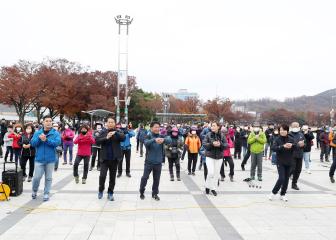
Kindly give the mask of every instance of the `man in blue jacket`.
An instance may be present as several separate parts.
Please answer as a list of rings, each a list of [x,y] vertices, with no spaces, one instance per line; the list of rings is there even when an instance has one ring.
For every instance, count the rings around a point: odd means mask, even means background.
[[[35,159],[35,171],[33,179],[32,188],[32,199],[36,199],[37,194],[41,179],[44,173],[45,177],[45,181],[44,194],[43,201],[49,201],[49,194],[52,183],[52,175],[54,168],[56,160],[56,147],[61,144],[61,136],[56,130],[52,128],[52,118],[49,116],[45,116],[43,119],[43,127],[35,133],[31,141],[31,146],[36,148]]]
[[[164,138],[160,133],[160,122],[152,122],[150,126],[152,130],[148,134],[144,142],[146,149],[146,155],[145,160],[144,171],[143,175],[141,179],[140,190],[140,197],[143,201],[145,198],[144,194],[147,181],[151,172],[153,171],[152,197],[157,201],[161,200],[158,195],[159,191],[159,185],[161,173],[162,165],[164,161],[164,149],[163,144],[170,144],[172,140],[168,137]]]
[[[135,132],[131,129],[128,129],[126,122],[121,124],[121,129],[120,129],[125,135],[125,139],[124,141],[120,143],[122,151],[122,155],[120,160],[118,164],[118,173],[117,178],[121,177],[122,173],[123,160],[125,156],[126,164],[126,176],[130,178],[131,177],[130,170],[131,149],[131,144],[130,139],[135,136]]]

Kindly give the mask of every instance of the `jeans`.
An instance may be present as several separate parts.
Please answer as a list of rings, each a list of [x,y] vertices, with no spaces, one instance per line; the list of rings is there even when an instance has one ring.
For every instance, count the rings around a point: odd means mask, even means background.
[[[306,171],[307,170],[311,169],[310,168],[310,157],[311,153],[309,152],[305,152],[303,153],[303,157],[305,164]]]
[[[59,165],[59,160],[60,154],[56,151],[55,155],[56,153],[56,159],[54,169],[57,170]]]
[[[257,154],[255,153],[251,153],[251,166],[250,175],[253,180],[255,177],[256,168],[257,168],[257,172],[258,178],[262,178],[262,164],[263,152]]]
[[[332,152],[333,160],[332,158],[333,162],[330,169],[329,174],[330,177],[333,177],[336,169],[336,147],[332,147]]]
[[[152,191],[152,195],[157,195],[159,192],[159,186],[161,174],[162,166],[162,164],[155,164],[145,163],[144,167],[144,171],[143,175],[141,179],[140,188],[140,192],[142,195],[145,191],[145,190],[150,173],[153,172],[153,180]]]
[[[83,177],[81,178],[86,179],[87,179],[88,171],[89,166],[90,156],[80,156],[78,154],[75,160],[73,171],[74,177],[78,177],[79,176],[78,171],[79,164],[83,159],[84,161],[84,166]]]
[[[188,171],[189,173],[192,172],[194,173],[196,169],[197,161],[198,157],[198,153],[192,153],[188,152]]]
[[[25,177],[27,176],[26,171],[26,165],[29,160],[29,177],[33,177],[34,169],[34,163],[35,157],[33,156],[22,156],[20,161],[20,165],[23,172],[23,176]]]
[[[291,167],[290,165],[277,164],[278,174],[279,176],[277,181],[272,191],[273,194],[277,194],[281,187],[281,191],[280,195],[283,196],[285,195],[288,187],[290,173]]]
[[[271,153],[270,144],[268,143],[265,144],[264,152],[264,156],[267,158],[268,153],[268,149],[270,149],[270,153],[269,158],[271,155]]]
[[[14,148],[13,151],[14,151],[15,163],[18,164],[20,158],[21,152],[21,148]]]
[[[247,147],[242,146],[243,157],[245,157],[246,153],[247,153],[248,149]]]
[[[13,159],[13,150],[12,146],[7,146],[6,148],[5,159],[6,163],[7,161],[8,155],[10,155],[10,160],[12,163]]]
[[[208,173],[206,178],[205,187],[211,190],[216,190],[217,184],[217,182],[219,178],[220,170],[222,162],[223,162],[222,159],[215,159],[207,157],[206,160],[207,169],[207,173]]]
[[[130,173],[130,165],[131,153],[131,149],[127,149],[129,150],[122,150],[122,157],[120,161],[119,160],[118,169],[118,173],[121,174],[122,174],[123,166],[122,168],[123,164],[123,160],[125,157],[126,165],[126,173]]]
[[[176,171],[176,175],[178,179],[180,176],[180,161],[178,157],[176,158],[168,158],[169,168],[169,172],[171,177],[174,177],[173,166],[175,163]]]
[[[101,167],[99,179],[99,192],[103,192],[105,188],[105,183],[108,170],[109,172],[109,182],[108,193],[114,193],[115,182],[116,178],[116,174],[117,170],[118,162],[117,160],[106,160],[102,162],[101,163]]]
[[[35,162],[35,168],[33,180],[32,184],[32,188],[33,192],[37,192],[39,187],[41,178],[42,178],[43,174],[45,175],[45,181],[44,194],[49,194],[51,188],[52,182],[52,174],[54,170],[54,166],[55,164],[54,162],[50,163],[45,163]]]
[[[229,175],[232,176],[234,175],[234,162],[231,156],[227,156],[229,157],[224,157],[224,159],[223,159],[221,168],[220,173],[221,177],[225,177],[224,168],[224,163],[225,161],[229,163],[230,173]]]
[[[64,162],[67,163],[67,153],[69,149],[69,159],[70,163],[72,162],[73,158],[73,144],[65,144],[63,145],[64,151]]]

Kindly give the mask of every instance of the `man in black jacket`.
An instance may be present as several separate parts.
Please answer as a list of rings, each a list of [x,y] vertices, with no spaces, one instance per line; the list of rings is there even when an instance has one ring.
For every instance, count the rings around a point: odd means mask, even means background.
[[[292,189],[299,190],[297,183],[298,180],[302,169],[303,157],[303,150],[305,146],[305,138],[303,134],[300,130],[300,128],[299,123],[295,122],[294,121],[291,125],[292,130],[291,131],[289,135],[293,140],[293,163],[291,173],[293,176],[292,185]]]
[[[302,128],[302,131],[304,135],[306,144],[305,144],[303,156],[305,164],[306,172],[309,174],[311,174],[310,167],[310,157],[312,144],[312,140],[315,138],[312,132],[310,131],[308,126],[306,125],[305,124]]]
[[[107,174],[107,171],[109,171],[109,178],[108,196],[108,200],[114,201],[113,193],[114,189],[117,169],[118,163],[122,156],[121,151],[121,147],[120,142],[124,141],[125,137],[124,132],[118,131],[115,127],[115,121],[111,116],[107,120],[107,128],[101,131],[99,135],[96,139],[96,143],[101,145],[102,156],[101,159],[101,165],[99,181],[99,190],[98,197],[100,200],[103,196],[103,192],[105,187],[105,182]]]

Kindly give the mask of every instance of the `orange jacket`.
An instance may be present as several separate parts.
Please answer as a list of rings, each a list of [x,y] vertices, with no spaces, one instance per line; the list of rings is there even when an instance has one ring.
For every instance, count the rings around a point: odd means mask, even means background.
[[[332,147],[336,147],[336,144],[333,143],[333,140],[334,136],[332,130],[329,134],[330,146]]]
[[[192,137],[188,136],[186,139],[185,143],[188,147],[189,152],[192,153],[198,153],[200,148],[201,148],[201,142],[199,137],[198,136],[194,137]]]

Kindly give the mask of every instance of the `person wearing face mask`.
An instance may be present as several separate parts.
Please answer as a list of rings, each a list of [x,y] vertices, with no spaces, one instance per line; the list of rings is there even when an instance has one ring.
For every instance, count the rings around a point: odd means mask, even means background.
[[[23,181],[25,181],[27,177],[26,170],[26,165],[29,160],[29,169],[28,182],[31,182],[33,177],[34,169],[35,150],[36,149],[32,147],[30,143],[33,136],[35,132],[34,126],[32,124],[28,124],[25,126],[25,130],[21,137],[19,141],[19,145],[21,146],[22,150],[20,162],[20,165],[23,172]]]
[[[8,156],[9,154],[10,156],[10,162],[13,162],[13,140],[12,138],[8,138],[9,135],[13,133],[13,126],[9,125],[7,129],[7,131],[4,136],[4,144],[6,149],[5,158],[5,162],[7,162]]]
[[[274,130],[274,126],[273,124],[269,124],[268,127],[268,129],[266,129],[265,133],[267,140],[266,145],[265,143],[264,157],[269,159],[271,159],[272,152],[271,149],[271,140]],[[269,155],[268,154],[268,150],[270,150]]]
[[[293,146],[294,140],[289,134],[289,125],[283,124],[280,128],[280,136],[276,137],[272,145],[272,149],[276,154],[278,175],[278,179],[273,189],[271,194],[269,196],[269,200],[272,201],[281,188],[280,199],[286,202],[288,201],[287,197],[285,196],[287,191],[292,163],[294,160],[294,148]]]
[[[313,134],[309,129],[308,125],[303,125],[302,127],[302,131],[304,135],[305,139],[305,144],[306,142],[303,152],[303,160],[304,158],[306,172],[309,174],[311,174],[310,167],[310,159],[312,144],[313,139],[315,138]]]
[[[90,171],[92,171],[95,166],[95,162],[98,154],[97,166],[97,170],[100,171],[100,167],[101,151],[101,145],[96,143],[95,142],[92,146],[92,153],[91,164],[89,170]],[[95,126],[95,130],[93,133],[93,138],[96,139],[99,135],[100,133],[103,129],[103,124],[99,123],[96,123]]]
[[[57,171],[58,169],[59,163],[59,159],[63,152],[63,146],[62,141],[60,145],[56,147],[56,160],[54,170]],[[54,129],[61,135],[60,127],[58,123],[53,123],[53,129]]]
[[[293,175],[292,185],[292,189],[297,190],[299,190],[299,187],[297,186],[297,182],[299,178],[300,174],[302,170],[303,156],[303,151],[306,144],[304,135],[300,130],[300,126],[298,122],[293,122],[291,125],[291,131],[289,134],[290,136],[293,140],[293,163],[291,171],[291,175]]]
[[[234,144],[234,159],[241,159],[242,146],[242,142],[241,133],[240,127],[237,127],[235,130],[234,141],[235,139]]]
[[[172,181],[174,181],[174,175],[173,166],[175,163],[177,181],[181,181],[180,174],[180,160],[184,145],[183,137],[179,135],[179,131],[177,127],[173,127],[170,136],[167,137],[171,140],[169,140],[170,143],[164,145],[165,155],[167,156],[168,160],[169,167],[170,179]]]
[[[256,179],[255,178],[256,169],[257,167],[258,181],[261,182],[262,180],[262,164],[263,158],[264,146],[267,141],[266,135],[265,134],[258,123],[254,123],[253,130],[250,134],[248,138],[248,144],[250,145],[251,159],[251,164],[250,177],[252,181]]]
[[[334,174],[335,174],[336,166],[336,126],[335,124],[332,130],[329,135],[330,145],[330,146],[332,149],[332,164],[330,168],[329,175],[331,183],[335,183]]]
[[[326,162],[329,162],[329,150],[330,146],[329,135],[329,128],[327,127],[326,126],[320,134],[320,138],[319,136],[320,142],[320,160],[322,163],[324,159],[324,157]]]
[[[230,175],[229,173],[230,179],[230,181],[233,182],[234,170],[234,161],[233,161],[230,149],[234,147],[234,144],[231,139],[228,133],[228,131],[226,127],[222,127],[221,131],[222,133],[226,138],[226,140],[228,144],[228,148],[224,150],[223,155],[223,160],[220,172],[221,177],[221,181],[224,181],[225,176],[224,167],[224,162],[226,167],[228,162],[229,163],[230,171]]]
[[[250,133],[248,127],[249,126],[244,126],[244,128],[242,129],[240,133],[240,137],[242,145],[242,153],[243,157],[246,155],[248,147],[247,141],[249,133]]]
[[[89,164],[91,153],[91,145],[95,143],[95,139],[94,139],[90,130],[89,126],[84,124],[79,129],[80,134],[77,137],[74,141],[75,142],[73,143],[78,145],[78,150],[74,165],[73,172],[74,177],[77,184],[79,183],[79,180],[78,167],[81,161],[84,160],[84,168],[82,180],[82,184],[86,184],[87,176],[88,174]]]
[[[194,127],[192,127],[190,133],[190,135],[186,138],[185,143],[186,148],[188,152],[188,175],[192,175],[195,176],[195,172],[198,158],[198,154],[201,147],[201,143],[200,139],[197,135],[197,129]]]
[[[74,143],[73,141],[75,134],[71,128],[70,128],[69,124],[65,124],[64,129],[64,130],[62,133],[62,137],[64,153],[63,154],[64,160],[63,165],[66,165],[67,163],[67,154],[69,150],[69,161],[70,165],[72,165],[73,155],[73,149]]]
[[[223,152],[228,146],[225,136],[221,133],[220,129],[221,127],[219,123],[213,122],[211,126],[211,132],[208,133],[203,141],[203,145],[206,151],[206,163],[208,174],[206,178],[205,186],[206,194],[212,193],[215,196],[217,196],[216,187],[218,183],[221,165],[223,161]]]
[[[125,140],[122,142],[121,143],[122,155],[120,160],[118,164],[118,173],[117,178],[121,177],[122,173],[123,160],[125,157],[126,165],[126,176],[130,178],[131,177],[130,170],[131,150],[131,138],[135,136],[135,132],[131,129],[128,129],[126,123],[122,123],[121,125],[121,129],[119,129],[123,132],[125,136]]]
[[[21,140],[22,130],[22,125],[20,124],[15,124],[14,128],[14,132],[7,137],[13,139],[13,149],[15,161],[15,162],[17,165],[20,158],[21,152],[21,146],[19,144],[20,138]]]

